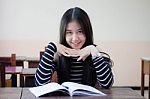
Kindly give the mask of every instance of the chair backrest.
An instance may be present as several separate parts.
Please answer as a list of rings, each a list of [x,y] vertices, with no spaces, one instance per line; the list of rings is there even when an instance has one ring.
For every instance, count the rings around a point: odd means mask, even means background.
[[[16,54],[11,54],[11,56],[10,57],[6,56],[8,57],[0,57],[0,61],[1,63],[5,63],[5,65],[14,66],[16,66]]]
[[[41,59],[43,54],[45,53],[43,52],[45,51],[47,47],[45,47],[45,50],[43,51],[40,51],[40,59]]]
[[[41,60],[43,53],[44,55],[44,51],[40,51],[40,58]]]
[[[0,82],[1,86],[0,84],[1,87],[5,87],[5,66],[16,66],[16,54],[11,54],[11,55],[9,58],[8,56],[6,57],[2,56],[4,57],[0,57]]]

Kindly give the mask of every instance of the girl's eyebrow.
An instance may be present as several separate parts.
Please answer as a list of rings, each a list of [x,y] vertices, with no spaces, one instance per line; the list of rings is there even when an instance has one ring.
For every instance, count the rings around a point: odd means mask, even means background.
[[[73,31],[71,30],[65,30],[68,31]]]
[[[82,28],[78,28],[80,29],[77,29],[77,31],[80,30],[82,30]],[[71,31],[73,30],[66,29],[66,31]]]
[[[82,30],[82,28],[77,29],[80,30]]]

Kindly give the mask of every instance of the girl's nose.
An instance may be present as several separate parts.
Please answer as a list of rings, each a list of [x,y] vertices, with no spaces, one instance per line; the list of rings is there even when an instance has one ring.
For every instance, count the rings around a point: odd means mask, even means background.
[[[78,35],[75,33],[73,33],[72,37],[72,41],[77,41],[78,39]]]

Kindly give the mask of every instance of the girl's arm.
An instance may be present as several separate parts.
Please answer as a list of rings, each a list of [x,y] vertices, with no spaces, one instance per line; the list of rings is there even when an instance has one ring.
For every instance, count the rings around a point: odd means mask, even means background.
[[[98,57],[93,57],[92,60],[93,60],[93,64],[96,70],[97,79],[100,84],[103,88],[107,88],[111,87],[114,81],[113,79],[112,68],[111,70],[112,65],[111,67],[112,64],[104,59],[104,57],[100,55],[96,56]]]
[[[91,53],[94,67],[96,70],[97,79],[101,86],[105,88],[108,88],[112,86],[113,82],[113,76],[111,68],[113,66],[111,66],[112,64],[110,63],[111,61],[110,62],[106,61],[98,49],[98,48],[93,45],[90,45],[83,48],[84,49],[79,50],[78,56],[79,56],[78,60],[82,60],[81,59],[84,61]]]
[[[53,60],[54,58],[54,54],[56,53],[57,49],[55,44],[51,42],[50,42],[47,47],[41,59],[38,67],[36,71],[35,78],[35,85],[38,86],[43,85],[50,82],[51,78],[56,66],[55,65]]]

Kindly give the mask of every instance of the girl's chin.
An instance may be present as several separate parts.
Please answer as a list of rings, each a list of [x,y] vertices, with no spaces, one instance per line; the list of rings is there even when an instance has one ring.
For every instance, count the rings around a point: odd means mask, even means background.
[[[78,50],[82,48],[80,47],[78,47],[72,46],[72,48]]]
[[[78,50],[81,48],[74,48],[72,49]]]

